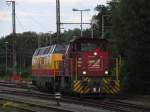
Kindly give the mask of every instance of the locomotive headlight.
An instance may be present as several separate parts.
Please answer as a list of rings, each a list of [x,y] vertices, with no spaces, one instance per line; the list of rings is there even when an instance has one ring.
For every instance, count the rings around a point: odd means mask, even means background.
[[[106,70],[105,73],[107,76],[109,72]]]
[[[96,92],[96,88],[93,88],[93,92]]]
[[[99,88],[98,91],[101,92],[101,88]]]
[[[97,55],[99,54],[96,52],[94,52],[95,57]]]
[[[85,75],[87,74],[86,71],[81,72]]]

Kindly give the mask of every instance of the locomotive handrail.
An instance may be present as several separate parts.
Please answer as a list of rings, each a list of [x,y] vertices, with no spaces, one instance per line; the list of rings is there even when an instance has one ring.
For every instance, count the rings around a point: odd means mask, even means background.
[[[77,60],[77,56],[75,59],[75,70],[76,74],[75,72],[76,77],[75,75],[75,80],[78,80],[78,72],[77,65],[78,67],[77,63],[78,65]]]

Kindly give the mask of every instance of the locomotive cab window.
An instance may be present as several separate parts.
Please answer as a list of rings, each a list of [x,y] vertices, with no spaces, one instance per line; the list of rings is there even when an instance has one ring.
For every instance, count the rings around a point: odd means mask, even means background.
[[[36,50],[33,56],[37,56],[37,55],[39,51],[39,49],[36,49]]]
[[[63,53],[64,55],[65,51],[65,46],[61,45],[56,45],[54,52],[55,53]]]
[[[40,50],[39,48],[39,51],[37,55],[42,55],[44,51],[45,50],[41,48]]]
[[[89,52],[95,50],[97,48],[99,48],[103,51],[108,51],[108,47],[106,43],[102,43],[94,42],[96,43],[92,42],[87,42],[85,43],[77,43],[74,45],[75,51],[80,52]]]
[[[43,53],[44,55],[48,54],[51,48],[52,47],[49,47],[45,48],[45,49]]]
[[[98,46],[94,43],[81,43],[81,50],[82,52],[87,51],[92,51]]]

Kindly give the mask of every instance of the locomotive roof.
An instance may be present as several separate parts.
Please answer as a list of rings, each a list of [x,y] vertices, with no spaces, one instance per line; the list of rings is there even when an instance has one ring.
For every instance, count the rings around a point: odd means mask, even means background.
[[[80,38],[74,39],[69,42],[73,43],[80,42],[85,42],[89,41],[94,42],[107,42],[107,40],[105,39],[93,38],[87,38],[84,37]]]
[[[42,56],[40,55],[44,56],[42,55],[48,55],[55,52],[55,53],[59,51],[60,52],[64,50],[65,48],[66,47],[60,44],[54,44],[52,45],[51,45],[44,47],[37,48],[36,51],[35,51],[33,56]]]

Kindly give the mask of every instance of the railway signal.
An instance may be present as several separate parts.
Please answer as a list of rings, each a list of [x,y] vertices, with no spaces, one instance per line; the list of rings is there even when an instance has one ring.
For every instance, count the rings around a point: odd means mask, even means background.
[[[4,42],[5,44],[6,50],[5,55],[6,53],[6,69],[5,67],[6,71],[5,71],[7,75],[7,48],[8,42]]]

